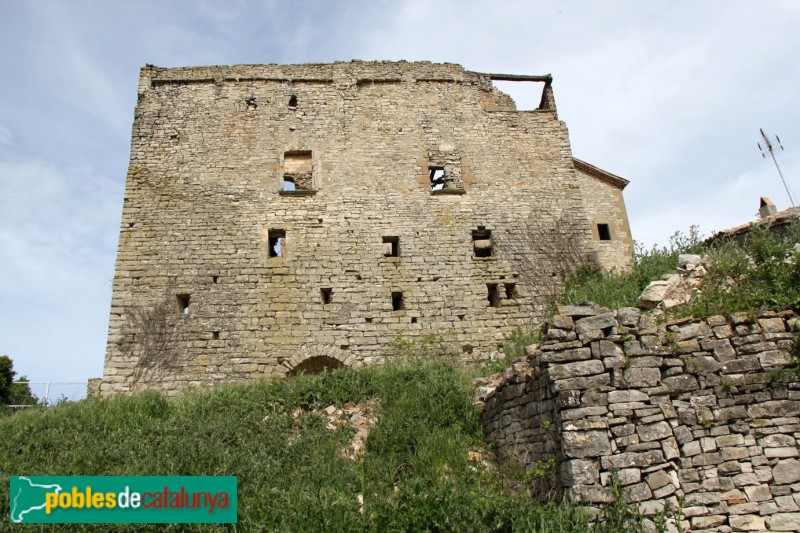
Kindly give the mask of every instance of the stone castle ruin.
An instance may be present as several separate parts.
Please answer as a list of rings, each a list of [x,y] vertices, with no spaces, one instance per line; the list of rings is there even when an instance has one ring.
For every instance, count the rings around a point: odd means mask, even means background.
[[[605,269],[627,267],[632,256],[632,243],[622,193],[627,181],[573,157],[565,124],[558,119],[551,77],[475,73],[453,64],[355,61],[325,64],[173,68],[144,67],[141,72],[117,256],[104,375],[99,386],[102,395],[155,387],[170,393],[190,385],[287,376],[331,368],[384,361],[395,338],[416,342],[434,339],[454,358],[465,362],[489,358],[501,351],[504,337],[542,312],[547,290],[557,275],[558,261],[588,253]],[[492,80],[510,80],[544,88],[538,109],[519,112],[511,98],[494,87]]]

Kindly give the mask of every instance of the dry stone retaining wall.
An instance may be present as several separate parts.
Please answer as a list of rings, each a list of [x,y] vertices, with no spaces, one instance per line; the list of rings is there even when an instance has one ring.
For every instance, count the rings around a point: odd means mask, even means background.
[[[613,311],[591,305],[563,307],[550,323],[542,345],[529,348],[527,360],[509,368],[496,388],[484,386],[482,418],[489,438],[507,455],[513,455],[533,469],[548,461],[558,461],[548,485],[568,489],[579,501],[589,505],[610,501],[610,478],[615,475],[644,514],[656,514],[669,505],[682,508],[684,526],[706,531],[800,531],[800,385],[795,378],[775,376],[791,358],[789,352],[799,321],[793,312],[763,313],[757,317],[739,314],[664,324],[632,307]]]

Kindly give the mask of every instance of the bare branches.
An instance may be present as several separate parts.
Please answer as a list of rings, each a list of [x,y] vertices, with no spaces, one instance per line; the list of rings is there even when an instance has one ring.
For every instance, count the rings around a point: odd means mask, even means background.
[[[176,343],[178,322],[181,315],[177,314],[176,296],[172,288],[168,287],[163,298],[153,305],[142,304],[128,307],[127,318],[122,331],[121,351],[128,357],[137,361],[131,379],[132,385],[138,382],[146,375],[162,375],[180,368]]]
[[[549,223],[536,219],[532,214],[524,225],[503,244],[510,252],[510,258],[520,276],[533,296],[535,306],[549,309],[556,305],[562,293],[564,279],[582,269],[600,270],[600,266],[596,253],[588,244],[585,227],[564,215]]]

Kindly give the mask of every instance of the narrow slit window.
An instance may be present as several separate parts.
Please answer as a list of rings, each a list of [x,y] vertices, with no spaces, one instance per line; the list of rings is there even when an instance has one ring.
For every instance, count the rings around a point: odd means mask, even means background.
[[[219,279],[219,276],[215,275],[213,276],[212,277],[212,282],[215,284],[217,284]]]
[[[383,236],[383,253],[384,257],[399,257],[400,253],[399,242],[399,237],[395,236]]]
[[[505,286],[505,298],[508,300],[516,300],[517,294],[516,284],[512,283],[506,283]]]
[[[608,224],[597,224],[597,227],[599,240],[606,241],[611,240],[611,235],[610,228]]]
[[[475,257],[491,257],[493,253],[492,232],[484,227],[480,225],[477,230],[472,230],[472,234],[474,253]]]
[[[321,294],[321,300],[323,305],[326,305],[332,303],[332,289],[330,288],[321,288],[320,292]]]
[[[179,312],[184,315],[188,315],[190,308],[190,301],[191,299],[189,294],[178,294],[177,296],[178,308]]]
[[[403,293],[398,291],[396,292],[392,292],[392,307],[393,311],[397,311],[405,309]]]
[[[488,292],[487,296],[490,307],[499,307],[500,303],[500,299],[499,295],[498,286],[497,284],[487,284],[487,292]]]
[[[285,230],[278,229],[269,230],[268,239],[269,237],[269,257],[284,257],[286,250],[286,234]]]

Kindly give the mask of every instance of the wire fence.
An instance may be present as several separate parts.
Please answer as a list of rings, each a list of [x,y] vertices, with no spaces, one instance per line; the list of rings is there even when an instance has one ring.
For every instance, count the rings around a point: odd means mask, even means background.
[[[39,382],[17,381],[14,384],[23,384],[28,386],[32,394],[37,400],[36,405],[41,405],[45,406],[56,405],[63,402],[72,402],[82,400],[87,397],[88,386],[88,382]],[[18,409],[33,406],[31,405],[9,405],[13,409]]]

